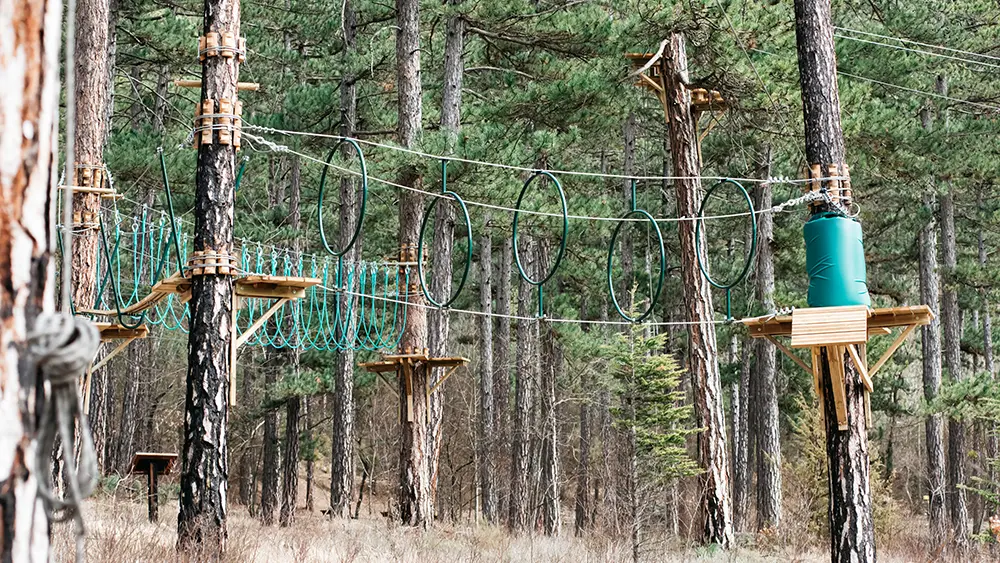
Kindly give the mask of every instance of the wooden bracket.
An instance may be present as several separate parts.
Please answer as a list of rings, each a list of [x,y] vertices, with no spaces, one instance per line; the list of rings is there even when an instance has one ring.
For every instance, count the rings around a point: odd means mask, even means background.
[[[228,275],[233,276],[238,274],[238,258],[230,252],[211,249],[204,250],[194,250],[187,263],[185,270],[185,277],[205,275]]]
[[[844,346],[840,345],[826,347],[829,369],[838,425],[838,429],[842,431],[848,428],[844,357],[845,351]]]
[[[770,335],[764,335],[770,341],[783,353],[792,360],[809,374],[813,374],[813,367],[805,364],[801,359],[774,337]]]
[[[910,333],[914,331],[918,325],[914,324],[905,327],[885,352],[874,365],[869,372],[869,376],[874,377],[874,376],[902,344]]]
[[[845,162],[835,164],[810,164],[806,170],[806,191],[817,192],[825,189],[830,198],[835,204],[843,206],[848,205],[852,199],[852,192],[849,167]],[[810,207],[815,207],[823,203],[819,201],[810,202]]]
[[[218,101],[206,99],[195,105],[193,146],[196,150],[201,144],[212,144],[215,137],[215,132],[218,131],[218,138],[216,142],[221,145],[233,145],[237,150],[241,147],[242,129],[242,115],[243,105],[238,99],[234,100],[223,98]]]
[[[199,38],[199,61],[203,62],[209,57],[219,56],[230,59],[236,57],[237,61],[241,63],[245,61],[246,49],[246,42],[245,38],[241,38],[237,39],[233,33],[228,31],[220,33],[218,32],[210,32]]]
[[[251,324],[244,332],[240,334],[234,340],[236,348],[244,345],[249,338],[271,318],[275,314],[287,303],[292,300],[287,298],[276,299],[274,304]],[[236,335],[236,328],[235,323],[233,324],[234,338]]]

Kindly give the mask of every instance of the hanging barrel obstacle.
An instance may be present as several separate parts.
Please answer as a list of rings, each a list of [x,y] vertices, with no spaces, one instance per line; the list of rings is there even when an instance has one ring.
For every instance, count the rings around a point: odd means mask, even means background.
[[[935,314],[925,305],[871,309],[867,286],[860,223],[842,213],[841,204],[850,200],[850,179],[846,164],[809,166],[809,191],[823,194],[826,204],[813,204],[813,216],[803,229],[807,253],[807,264],[810,280],[808,301],[812,308],[794,310],[791,315],[772,315],[742,320],[753,338],[768,338],[784,353],[813,377],[819,399],[823,402],[822,385],[824,351],[829,368],[834,404],[840,430],[847,429],[847,417],[844,358],[849,356],[857,368],[863,386],[867,422],[871,425],[870,400],[874,376],[916,328],[930,323]],[[871,336],[889,335],[896,326],[902,329],[880,358],[870,367],[867,362],[866,345]],[[812,364],[805,362],[778,340],[778,336],[791,336],[791,348],[810,348]]]
[[[617,312],[622,318],[630,322],[637,323],[644,321],[652,312],[657,302],[663,286],[666,270],[666,263],[665,248],[661,231],[655,219],[646,210],[637,208],[636,197],[636,180],[631,181],[631,197],[630,204],[631,210],[624,215],[618,223],[612,235],[609,245],[607,264],[607,284],[610,297]],[[640,216],[645,218],[648,224],[652,224],[659,246],[659,273],[655,290],[651,293],[649,305],[642,314],[635,317],[631,316],[623,310],[617,298],[613,281],[613,259],[615,244],[622,228],[633,216]]]
[[[557,272],[565,251],[568,235],[568,214],[567,203],[564,191],[558,179],[549,172],[542,170],[537,170],[525,182],[518,197],[512,223],[512,244],[515,263],[520,276],[525,282],[538,287],[538,318],[544,318],[544,298],[543,285]],[[562,230],[561,239],[555,259],[548,272],[539,279],[532,279],[525,271],[520,255],[518,242],[519,236],[519,219],[523,200],[528,188],[535,179],[543,176],[549,178],[554,184],[560,199],[562,214]]]
[[[431,303],[439,308],[447,308],[457,299],[465,285],[472,261],[473,255],[473,243],[471,222],[467,207],[463,199],[457,194],[447,189],[447,160],[441,160],[442,186],[441,194],[451,197],[458,205],[463,216],[467,238],[467,250],[462,274],[457,287],[449,298],[442,303],[438,301],[431,295],[426,283],[424,269],[424,244],[426,228],[430,217],[441,198],[434,198],[425,211],[418,237],[417,261],[419,282],[425,298]],[[451,257],[441,257],[447,261]]]
[[[707,259],[707,244],[703,247],[706,255],[703,259],[703,252],[697,252],[697,263],[702,274],[711,285],[725,291],[726,299],[726,317],[729,322],[733,320],[731,309],[732,305],[731,294],[732,289],[746,279],[749,274],[756,252],[758,233],[756,211],[748,191],[738,182],[726,179],[719,182],[707,191],[699,209],[695,235],[696,243],[699,249],[702,245],[702,236],[706,207],[709,200],[718,189],[730,184],[737,187],[747,206],[751,223],[751,246],[741,271],[732,281],[725,283],[713,279],[708,270]]]

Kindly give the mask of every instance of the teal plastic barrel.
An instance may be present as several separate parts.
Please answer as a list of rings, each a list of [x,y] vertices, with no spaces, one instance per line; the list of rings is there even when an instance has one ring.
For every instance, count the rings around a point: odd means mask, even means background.
[[[813,216],[803,227],[806,248],[806,261],[809,284],[807,300],[810,307],[824,307],[858,305],[870,306],[871,302],[867,287],[866,268],[861,224],[856,220],[833,213],[823,213]]]

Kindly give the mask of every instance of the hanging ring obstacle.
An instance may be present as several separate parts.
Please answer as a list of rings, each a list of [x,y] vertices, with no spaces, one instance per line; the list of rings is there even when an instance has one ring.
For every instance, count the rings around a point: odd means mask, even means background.
[[[708,271],[707,256],[703,257],[700,251],[696,252],[698,267],[702,274],[711,285],[726,292],[726,320],[732,320],[731,307],[731,290],[746,279],[751,269],[756,252],[758,233],[758,229],[756,213],[750,194],[743,185],[733,180],[726,179],[719,182],[710,188],[706,193],[699,209],[695,235],[696,247],[700,249],[701,245],[706,206],[709,200],[717,190],[729,184],[737,188],[747,206],[751,223],[751,246],[741,271],[733,280],[727,283],[720,282],[712,278]],[[704,251],[707,255],[707,243]]]
[[[318,211],[318,224],[321,241],[325,249],[332,255],[342,258],[353,246],[359,238],[365,217],[368,194],[368,176],[366,163],[364,155],[358,143],[352,139],[344,138],[337,142],[330,151],[326,159],[326,165],[322,168],[317,205]],[[341,250],[335,250],[330,246],[325,233],[323,218],[323,202],[326,186],[327,172],[338,148],[345,142],[351,145],[357,153],[360,163],[362,185],[358,219],[354,230],[347,244]]]
[[[666,267],[666,257],[664,244],[661,231],[656,221],[646,210],[637,208],[636,203],[636,180],[632,180],[631,210],[621,217],[610,239],[607,262],[607,284],[610,297],[617,312],[622,318],[630,322],[637,323],[644,321],[652,312],[661,292],[664,282]],[[659,273],[655,288],[651,294],[649,305],[640,315],[633,317],[623,310],[617,298],[613,281],[613,260],[616,241],[622,229],[632,217],[642,217],[646,219],[647,223],[653,227],[659,247]]]
[[[441,160],[442,176],[442,194],[448,196],[457,203],[462,212],[467,238],[467,247],[463,271],[457,288],[447,300],[442,303],[438,301],[432,296],[425,280],[424,261],[424,247],[425,233],[429,220],[441,198],[435,197],[425,211],[419,233],[417,254],[418,276],[421,289],[426,299],[432,304],[440,308],[447,308],[456,300],[464,287],[471,267],[473,252],[473,242],[471,222],[467,207],[463,199],[457,194],[447,189],[447,160]],[[450,260],[449,256],[439,257],[444,260]]]
[[[515,263],[521,278],[529,284],[537,286],[539,291],[538,312],[539,317],[543,316],[543,286],[557,271],[565,252],[568,235],[568,211],[565,193],[558,179],[548,171],[540,170],[535,172],[525,181],[516,203],[512,227],[512,244]],[[519,220],[523,199],[533,181],[540,176],[545,176],[553,182],[560,199],[562,214],[562,230],[559,247],[555,258],[548,272],[542,277],[538,279],[532,279],[525,270],[520,255],[518,242],[519,238]]]

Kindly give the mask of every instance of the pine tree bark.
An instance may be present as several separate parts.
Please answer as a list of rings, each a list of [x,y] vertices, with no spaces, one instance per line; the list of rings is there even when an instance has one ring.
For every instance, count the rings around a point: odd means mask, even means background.
[[[577,470],[574,509],[574,530],[577,537],[581,536],[590,529],[590,516],[591,512],[590,493],[590,464],[591,442],[591,407],[590,403],[593,391],[592,379],[587,368],[580,371],[580,387],[583,397],[579,406],[579,465]],[[580,319],[586,319],[586,297],[581,302]],[[581,331],[588,333],[590,329],[590,324],[581,323]]]
[[[934,315],[930,323],[921,328],[922,348],[923,389],[925,401],[931,403],[937,398],[942,380],[942,370],[939,304],[939,279],[937,256],[937,232],[934,218],[935,196],[929,192],[924,192],[923,205],[931,212],[931,217],[921,229],[919,235],[920,301],[929,307]],[[937,549],[947,541],[948,533],[945,494],[945,457],[943,439],[943,422],[941,413],[929,413],[925,419],[925,437],[927,457],[928,512],[932,547]]]
[[[944,368],[949,378],[956,383],[964,378],[961,362],[961,323],[957,288],[952,278],[955,274],[957,261],[954,203],[953,193],[949,191],[940,197],[940,214],[942,246],[942,272],[944,280],[944,287],[942,292],[941,315],[944,337]],[[951,417],[948,422],[948,506],[955,543],[961,546],[965,544],[969,533],[966,486],[966,434],[964,421]]]
[[[0,437],[0,561],[43,563],[50,560],[50,526],[38,495],[38,482],[47,475],[36,473],[33,461],[38,456],[38,438],[33,429],[41,404],[24,398],[39,396],[45,380],[40,372],[32,365],[22,346],[39,313],[53,313],[54,266],[51,261],[55,246],[55,168],[59,160],[53,153],[57,140],[59,86],[60,4],[43,0],[26,0],[18,2],[0,2],[6,28],[0,35],[0,95],[0,125],[0,146],[5,147],[5,158],[0,159],[0,350]]]
[[[279,468],[278,413],[274,408],[267,408],[264,415],[261,480],[261,492],[259,516],[263,525],[268,526],[273,525],[278,506]],[[280,359],[275,358],[278,352],[269,349],[266,353],[271,357],[265,369],[265,402],[267,396],[273,389],[277,380],[277,373],[280,368]]]
[[[749,449],[756,452],[756,502],[757,508],[756,529],[760,531],[779,528],[782,517],[782,488],[779,410],[777,384],[777,350],[773,343],[766,339],[755,339],[755,355],[750,393],[754,407],[753,439],[748,440]],[[765,313],[775,313],[774,233],[773,214],[765,213],[758,216],[758,245],[757,249],[756,290]],[[773,187],[768,183],[761,183],[757,189],[756,209],[769,209],[773,203]],[[764,177],[770,177],[771,149],[769,145],[766,149]]]
[[[494,390],[495,412],[495,448],[496,472],[498,476],[510,474],[509,463],[511,458],[510,437],[511,414],[509,408],[510,397],[512,385],[511,376],[511,323],[508,317],[511,313],[512,263],[512,244],[509,237],[505,237],[500,246],[500,258],[497,271],[496,292],[497,332],[494,344],[495,368]],[[509,501],[510,487],[506,480],[497,478],[497,520],[505,519],[509,512]]]
[[[409,367],[413,401],[412,420],[407,420],[407,376],[399,377],[399,389],[401,417],[401,429],[399,472],[399,506],[402,522],[407,525],[429,527],[434,518],[434,469],[437,465],[433,446],[436,439],[432,432],[432,404],[421,390],[429,387],[430,374],[423,364]],[[419,0],[396,0],[396,39],[398,106],[398,135],[401,146],[412,149],[419,140],[422,119],[419,19]],[[416,275],[411,269],[407,294],[409,303],[400,346],[404,353],[424,349],[428,339],[427,316],[423,297],[416,281]],[[401,190],[399,196],[400,219],[399,246],[415,258],[423,209],[423,199],[417,191]],[[418,188],[422,187],[422,178],[415,168],[407,165],[399,176],[398,184]]]
[[[299,427],[301,404],[301,397],[295,396],[287,399],[285,404],[286,408],[286,423],[284,441],[284,461],[282,475],[282,485],[281,506],[279,518],[279,526],[284,527],[291,526],[294,520],[298,494]]]
[[[827,355],[824,348],[821,386],[823,390],[829,477],[829,517],[831,536],[831,560],[836,561],[875,561],[875,549],[866,418],[864,404],[864,389],[856,367],[848,354],[844,355],[847,430],[839,430]],[[795,8],[798,63],[802,93],[807,161],[811,164],[827,165],[845,163],[845,149],[841,125],[830,0],[795,0]]]
[[[701,274],[697,265],[697,256],[705,253],[704,238],[696,239],[694,221],[683,221],[678,224],[680,240],[683,290],[687,321],[697,323],[690,326],[689,372],[695,382],[695,399],[699,425],[703,430],[699,437],[699,460],[704,470],[700,478],[703,492],[701,503],[706,518],[703,541],[728,547],[732,541],[733,529],[725,414],[718,362],[718,353],[714,326],[709,322],[713,319],[712,298],[709,283]],[[701,174],[694,120],[691,110],[691,96],[687,86],[689,81],[684,35],[672,34],[665,51],[662,72],[674,175],[696,178]],[[678,215],[690,217],[697,215],[701,187],[698,179],[674,180]]]
[[[354,353],[349,345],[338,354],[333,397],[333,414],[330,501],[330,514],[335,517],[349,518],[354,485],[355,461],[354,443],[355,415],[353,394],[354,384]],[[339,223],[340,249],[348,244],[356,226],[357,203],[355,193],[356,184],[353,176],[346,175],[341,179],[340,188],[341,211]],[[357,90],[354,76],[345,72],[341,80],[341,136],[353,136],[357,121]],[[351,0],[343,2],[344,68],[350,68],[348,59],[354,53],[356,46],[356,17]],[[344,296],[337,302],[342,318],[349,318],[346,334],[353,334],[356,319],[351,312],[353,300]],[[353,264],[360,255],[361,237],[344,257],[345,264]],[[357,158],[352,147],[344,142],[341,151],[344,159]]]
[[[508,527],[514,533],[523,533],[530,530],[529,515],[532,509],[529,505],[530,491],[529,475],[531,452],[531,413],[533,409],[532,350],[533,321],[518,319],[516,326],[516,366],[515,399],[512,415],[513,429],[511,437],[510,493],[509,502]],[[533,287],[521,278],[518,285],[518,301],[517,316],[522,317],[530,316],[532,311]],[[531,258],[526,259],[525,270],[531,276],[534,270],[534,259],[533,245],[529,237],[522,237],[525,244],[523,255]]]
[[[750,388],[751,360],[749,350],[752,345],[750,338],[744,337],[739,341],[732,362],[739,366],[739,378],[732,386],[731,394],[733,438],[732,442],[733,492],[733,514],[734,530],[740,532],[747,530],[749,517],[749,494],[752,475],[750,462],[749,421],[748,411]],[[738,358],[741,347],[745,354],[743,359]],[[732,342],[737,342],[738,335],[731,335]]]
[[[225,552],[228,473],[227,425],[228,421],[228,382],[231,368],[233,283],[229,275],[210,274],[192,277],[192,288],[184,431],[178,525],[178,546],[183,552],[196,548],[210,558]],[[236,165],[235,146],[205,143],[198,150],[195,198],[195,221],[194,250],[233,252],[234,192]],[[237,100],[238,63],[237,57],[206,57],[203,65],[201,100],[215,100],[217,108],[220,99]],[[240,38],[240,0],[205,0],[204,32],[230,32]]]
[[[493,358],[492,279],[493,270],[492,255],[492,240],[489,230],[490,216],[487,211],[483,220],[487,227],[479,243],[480,309],[484,314],[479,319],[480,367],[480,400],[477,453],[479,462],[480,494],[482,513],[487,522],[494,525],[498,523],[497,500],[497,466],[496,419],[494,393],[495,373]]]
[[[541,481],[540,479],[543,529],[545,535],[554,536],[559,535],[561,528],[561,509],[559,484],[557,407],[556,396],[556,381],[561,376],[562,364],[562,353],[558,346],[552,323],[539,323],[540,339],[540,359],[539,394],[541,442],[540,447]],[[537,245],[539,255],[538,262],[540,271],[547,271],[546,257],[549,251],[545,240]]]

